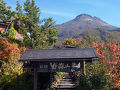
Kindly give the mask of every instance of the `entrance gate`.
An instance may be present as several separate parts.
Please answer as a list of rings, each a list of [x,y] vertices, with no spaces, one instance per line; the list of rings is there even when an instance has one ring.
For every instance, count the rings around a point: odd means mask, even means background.
[[[94,58],[98,58],[98,57],[94,49],[92,48],[66,48],[64,49],[34,49],[26,50],[25,52],[20,59],[20,61],[24,62],[24,68],[27,68],[34,69],[34,90],[37,90],[37,73],[40,72],[68,72],[81,71],[85,74],[86,74],[85,69],[85,63],[88,62],[92,62]]]

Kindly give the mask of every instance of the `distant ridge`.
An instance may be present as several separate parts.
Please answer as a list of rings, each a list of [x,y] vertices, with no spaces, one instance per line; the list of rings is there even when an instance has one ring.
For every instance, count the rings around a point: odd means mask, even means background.
[[[104,21],[99,18],[95,16],[93,16],[86,14],[81,14],[77,16],[76,17],[76,18],[67,22],[66,22],[62,24],[56,25],[56,27],[57,27],[60,34],[59,36],[59,40],[60,38],[61,40],[67,38],[80,36],[79,35],[86,31],[89,32],[87,31],[95,30],[99,28],[99,29],[110,30],[115,30],[113,29],[117,30],[118,27],[117,27],[110,25]]]

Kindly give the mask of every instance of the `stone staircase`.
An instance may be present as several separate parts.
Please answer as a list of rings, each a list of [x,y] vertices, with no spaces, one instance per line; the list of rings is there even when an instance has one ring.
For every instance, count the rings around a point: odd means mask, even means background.
[[[54,90],[75,90],[75,81],[71,73],[64,73],[64,77],[57,83],[57,88]]]

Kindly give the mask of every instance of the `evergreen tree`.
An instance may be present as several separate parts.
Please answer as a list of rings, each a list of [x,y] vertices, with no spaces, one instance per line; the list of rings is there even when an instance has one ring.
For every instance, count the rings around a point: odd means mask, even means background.
[[[15,27],[14,28],[12,23],[9,33],[8,31],[8,33],[1,34],[1,36],[5,36],[11,39],[15,39],[15,35],[14,30],[17,30],[24,38],[23,42],[25,46],[33,49],[34,48],[47,48],[53,44],[53,43],[57,42],[57,38],[55,36],[59,35],[58,34],[57,30],[55,26],[55,22],[50,18],[42,20],[41,21],[42,24],[38,23],[40,22],[39,16],[40,18],[40,11],[39,6],[38,8],[35,4],[35,1],[33,0],[29,1],[31,0],[26,0],[25,4],[24,2],[24,7],[22,12],[22,7],[19,2],[19,0],[17,2],[16,12],[17,11],[14,16],[13,14],[13,16],[17,19],[13,21],[15,22],[14,23]],[[6,3],[3,2],[3,0],[1,0],[2,2],[0,4],[4,6],[3,9],[7,10],[6,11],[6,12],[8,11],[8,7],[6,7]],[[8,14],[9,17],[11,17],[11,14]],[[2,15],[4,16],[4,12]],[[8,18],[5,20],[9,20]],[[6,15],[5,16],[6,18]]]
[[[38,8],[35,4],[35,1],[33,0],[30,2],[30,0],[26,0],[26,2],[24,4],[25,15],[26,15],[32,20],[34,24],[38,24],[40,20],[39,19],[40,15],[40,11],[39,6]]]
[[[50,22],[48,19],[47,19],[44,25],[41,26],[37,25],[33,25],[33,27],[31,23],[31,27],[29,29],[27,28],[25,29],[30,30],[25,36],[24,41],[25,45],[29,47],[30,48],[47,48],[52,45],[52,44],[57,42],[57,38],[55,36],[59,35],[58,34],[57,30],[53,23],[54,23],[52,19],[51,20]],[[48,24],[49,25],[46,24],[47,22]]]
[[[19,0],[17,0],[17,4],[15,5],[17,5],[16,10],[17,12],[22,13],[22,7],[19,2]]]
[[[55,20],[54,22],[52,18],[47,18],[49,19],[45,19],[44,23],[45,24],[41,26],[41,31],[42,29],[43,33],[44,31],[47,36],[48,40],[47,40],[49,43],[49,45],[53,45],[52,44],[57,42],[58,39],[54,36],[57,36],[58,34],[57,28],[55,26]]]
[[[15,12],[10,10],[12,8],[10,6],[6,6],[6,3],[2,0],[0,0],[0,21],[1,19],[4,23],[5,22],[11,18],[15,15]]]

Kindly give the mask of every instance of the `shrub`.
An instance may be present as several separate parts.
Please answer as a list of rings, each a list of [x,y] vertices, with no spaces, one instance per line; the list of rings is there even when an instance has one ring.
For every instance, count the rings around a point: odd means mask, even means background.
[[[104,89],[107,84],[108,86],[109,81],[108,77],[103,75],[95,74],[97,75],[93,75],[90,79],[92,86],[93,89],[96,90],[100,90]]]
[[[82,74],[80,74],[79,77],[79,85],[77,86],[77,90],[90,90],[90,81],[88,77]]]

